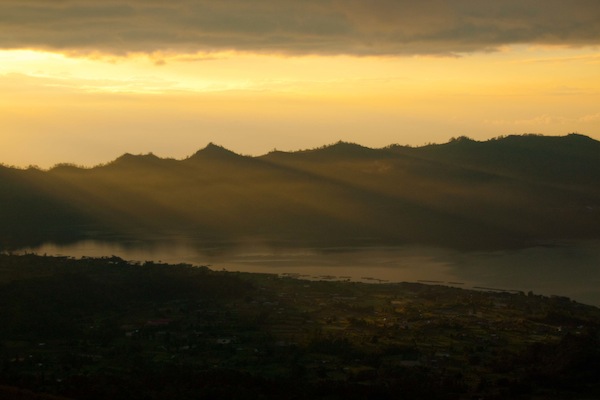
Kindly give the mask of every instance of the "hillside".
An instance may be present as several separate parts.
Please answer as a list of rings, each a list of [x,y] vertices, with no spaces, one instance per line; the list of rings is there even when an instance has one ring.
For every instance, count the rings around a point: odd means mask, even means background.
[[[89,237],[111,239],[127,237],[143,240],[159,240],[180,235],[202,242],[232,242],[248,240],[290,245],[375,245],[422,244],[467,249],[494,249],[525,246],[558,241],[600,237],[600,142],[581,135],[573,134],[562,137],[512,136],[481,142],[461,137],[444,144],[413,148],[395,145],[378,150],[342,142],[316,149],[296,152],[274,152],[258,157],[241,156],[212,143],[185,160],[162,159],[153,155],[124,155],[109,164],[86,169],[62,165],[46,171],[0,167],[0,240],[4,247],[30,245],[44,241],[69,241]]]

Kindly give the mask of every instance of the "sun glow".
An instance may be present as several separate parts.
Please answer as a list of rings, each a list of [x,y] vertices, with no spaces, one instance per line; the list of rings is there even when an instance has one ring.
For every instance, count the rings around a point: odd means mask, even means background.
[[[389,96],[417,96],[431,94],[460,95],[478,93],[495,96],[510,94],[541,94],[568,83],[574,89],[596,92],[600,87],[600,80],[596,65],[600,60],[600,55],[583,50],[513,48],[495,53],[441,59],[437,57],[385,57],[317,56],[289,57],[229,52],[186,55],[176,54],[133,54],[121,57],[94,55],[73,55],[31,50],[0,51],[0,75],[5,78],[18,75],[38,79],[41,87],[60,87],[86,92],[161,94],[182,92],[197,93],[234,91],[269,92],[344,98],[371,94],[385,98]],[[542,69],[539,64],[560,63],[562,68]],[[530,56],[523,60],[523,54]]]
[[[0,112],[3,126],[0,162],[17,165],[38,164],[47,167],[59,162],[72,162],[87,165],[105,162],[125,152],[155,152],[163,156],[184,157],[212,140],[242,154],[263,154],[275,147],[287,150],[315,147],[342,139],[377,148],[392,143],[421,145],[427,142],[445,142],[452,136],[465,135],[478,139],[513,133],[536,132],[558,135],[576,131],[599,137],[600,70],[597,66],[599,55],[594,48],[574,48],[513,46],[498,52],[464,55],[460,57],[308,56],[287,56],[238,52],[134,54],[115,56],[24,50],[0,50]]]

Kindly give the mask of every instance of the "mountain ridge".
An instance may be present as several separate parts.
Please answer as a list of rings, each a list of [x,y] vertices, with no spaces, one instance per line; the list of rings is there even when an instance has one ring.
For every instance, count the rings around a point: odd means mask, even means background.
[[[276,151],[256,156],[244,156],[212,142],[192,155],[179,161],[193,160],[199,158],[224,159],[269,159],[270,155],[276,154],[280,156],[306,156],[318,158],[320,156],[348,157],[361,158],[389,155],[390,150],[402,148],[414,153],[432,150],[430,149],[469,151],[486,147],[500,149],[504,151],[519,149],[545,149],[552,149],[559,154],[570,154],[573,150],[580,155],[582,151],[587,155],[596,156],[600,154],[600,142],[588,136],[573,133],[563,136],[547,136],[530,134],[522,135],[510,135],[483,141],[474,140],[464,136],[451,140],[446,143],[417,146],[405,146],[394,144],[379,148],[372,148],[355,143],[342,141],[311,149],[292,151]],[[150,153],[146,155],[140,155],[132,157],[152,157],[165,160]],[[131,157],[131,154],[127,153],[117,159],[127,156]]]
[[[138,155],[126,154],[107,164],[87,169],[67,165],[46,171],[0,168],[0,247],[15,242],[58,240],[73,238],[93,238],[100,232],[101,237],[129,237],[139,240],[174,234],[192,237],[198,241],[232,242],[246,240],[317,245],[399,245],[408,243],[468,249],[520,247],[555,241],[600,238],[600,142],[581,135],[557,137],[529,136],[513,136],[482,142],[462,137],[441,145],[413,147],[395,145],[374,149],[351,143],[343,142],[299,152],[277,152],[255,157],[240,155],[212,143],[184,160],[164,159],[152,154]]]
[[[93,169],[115,164],[125,164],[150,163],[160,161],[191,161],[199,159],[267,159],[274,157],[281,157],[298,156],[303,157],[310,156],[364,157],[387,156],[400,154],[407,155],[421,152],[432,153],[451,150],[451,151],[465,152],[494,147],[498,149],[506,150],[523,149],[559,149],[558,154],[569,154],[574,152],[579,156],[582,152],[589,156],[596,156],[600,154],[600,142],[586,135],[574,133],[561,136],[551,136],[535,134],[512,135],[502,136],[480,141],[464,136],[452,138],[446,143],[427,144],[420,146],[393,144],[378,148],[367,147],[354,142],[340,141],[314,148],[291,151],[274,150],[264,154],[254,156],[242,155],[213,142],[209,142],[205,147],[198,150],[189,156],[179,159],[168,157],[160,157],[151,152],[143,154],[134,154],[127,152],[111,161],[93,166],[85,166],[68,163],[59,163],[47,169],[65,168],[76,169]],[[19,168],[0,163],[1,168],[17,169],[40,168],[36,167]]]

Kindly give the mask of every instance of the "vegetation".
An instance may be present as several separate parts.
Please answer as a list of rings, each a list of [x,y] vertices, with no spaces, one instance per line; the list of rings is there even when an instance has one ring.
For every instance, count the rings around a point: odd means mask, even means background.
[[[183,235],[193,240],[231,242],[247,239],[308,245],[373,245],[422,244],[467,249],[497,249],[528,246],[560,240],[600,238],[600,143],[584,136],[572,134],[564,137],[514,136],[483,142],[461,137],[446,144],[415,148],[392,146],[377,150],[343,142],[317,149],[293,153],[273,152],[261,157],[241,156],[212,144],[185,160],[161,159],[151,154],[140,156],[127,154],[108,164],[89,169],[63,165],[46,172],[35,169],[22,170],[0,167],[0,246],[17,248],[46,241],[65,242],[87,238],[105,239],[125,237],[146,240],[161,240],[170,235]]]
[[[424,399],[531,399],[599,398],[600,394],[600,310],[559,297],[543,297],[532,294],[476,291],[422,284],[366,284],[337,281],[307,281],[284,276],[220,272],[190,265],[132,264],[116,257],[77,260],[64,257],[20,256],[2,254],[0,264],[0,397],[10,399],[234,399]]]

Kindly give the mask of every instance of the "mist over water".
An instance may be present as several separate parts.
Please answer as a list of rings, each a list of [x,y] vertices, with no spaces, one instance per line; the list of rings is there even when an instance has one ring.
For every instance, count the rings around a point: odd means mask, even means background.
[[[108,242],[89,240],[67,245],[45,244],[39,247],[23,249],[19,252],[76,257],[101,257],[114,255],[130,261],[142,262],[186,263],[196,265],[208,265],[211,269],[220,270],[279,274],[306,279],[344,280],[370,282],[421,282],[469,288],[490,288],[528,292],[532,291],[536,294],[565,296],[579,302],[600,306],[600,241],[577,242],[552,246],[489,252],[464,252],[439,248],[415,246],[348,248],[283,248],[251,244],[198,246],[185,241],[151,244],[140,242]]]

